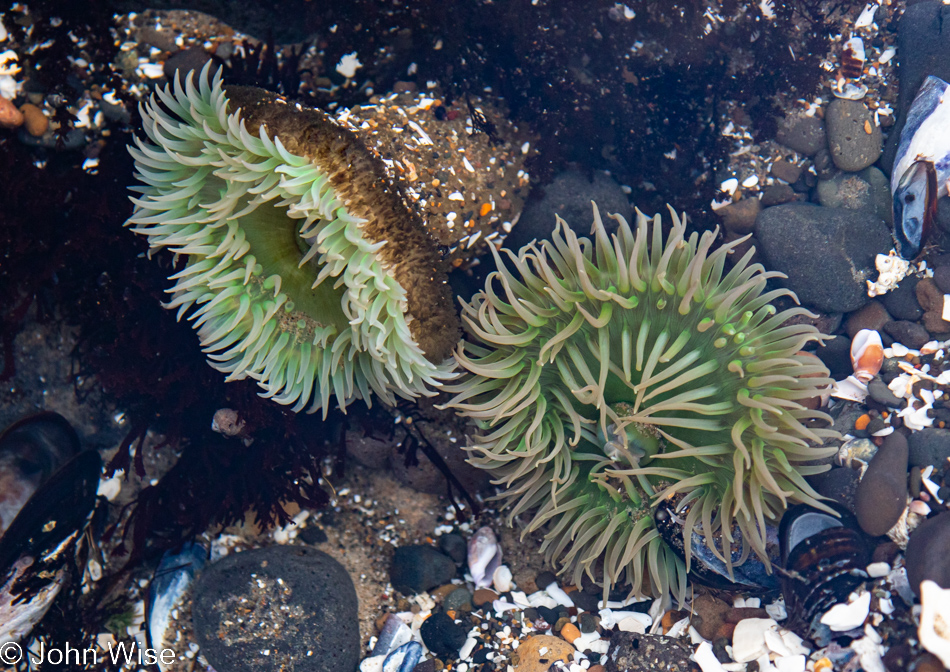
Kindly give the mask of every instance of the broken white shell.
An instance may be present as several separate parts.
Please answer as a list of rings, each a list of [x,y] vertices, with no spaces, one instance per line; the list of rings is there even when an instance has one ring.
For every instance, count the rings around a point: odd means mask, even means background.
[[[939,658],[945,667],[950,667],[950,589],[943,589],[935,582],[926,579],[920,584],[921,606],[920,623],[918,633],[919,641],[924,648]]]
[[[477,530],[468,543],[468,567],[476,588],[486,588],[491,585],[494,570],[501,565],[502,552],[492,528],[486,526]]]
[[[851,345],[851,359],[855,377],[866,383],[879,373],[884,361],[884,350],[880,335],[876,330],[862,329],[855,335]]]

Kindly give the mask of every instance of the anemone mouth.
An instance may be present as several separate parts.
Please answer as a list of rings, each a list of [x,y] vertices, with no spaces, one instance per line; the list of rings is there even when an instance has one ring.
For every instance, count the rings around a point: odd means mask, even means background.
[[[390,404],[395,396],[429,395],[453,374],[449,356],[459,336],[442,263],[417,214],[408,206],[378,160],[351,132],[319,112],[293,105],[271,93],[247,87],[222,88],[220,70],[211,81],[207,65],[196,82],[193,75],[157,92],[141,109],[147,142],[137,137],[131,151],[142,186],[133,187],[135,210],[127,225],[148,238],[151,249],[164,248],[186,257],[185,267],[170,278],[176,281],[167,306],[192,319],[210,364],[233,379],[256,378],[266,396],[295,410],[327,411],[334,397],[343,409],[353,397],[370,401],[372,392]]]
[[[625,576],[632,592],[685,597],[687,565],[662,541],[651,516],[656,503],[676,496],[682,517],[687,563],[692,530],[701,531],[708,547],[732,570],[732,556],[716,547],[716,534],[742,547],[740,563],[753,552],[766,562],[765,523],[776,520],[790,501],[821,505],[803,476],[825,470],[804,463],[834,453],[815,446],[836,433],[821,426],[831,419],[800,404],[831,382],[824,367],[799,351],[822,336],[809,325],[781,326],[791,317],[808,312],[799,306],[777,314],[770,302],[789,290],[766,291],[767,279],[781,275],[750,263],[751,251],[725,273],[726,257],[739,241],[712,250],[715,232],[685,236],[686,222],[671,211],[672,229],[664,242],[659,215],[651,220],[638,211],[635,230],[617,215],[618,232],[609,237],[595,205],[592,239],[580,238],[559,218],[552,240],[529,245],[504,260],[496,254],[498,269],[462,313],[468,338],[460,344],[455,357],[468,375],[445,389],[456,394],[448,405],[478,422],[482,432],[471,440],[472,463],[492,471],[505,490],[499,497],[511,506],[510,516],[533,511],[527,531],[548,527],[543,548],[549,561],[559,561],[576,582],[602,564],[605,588]]]

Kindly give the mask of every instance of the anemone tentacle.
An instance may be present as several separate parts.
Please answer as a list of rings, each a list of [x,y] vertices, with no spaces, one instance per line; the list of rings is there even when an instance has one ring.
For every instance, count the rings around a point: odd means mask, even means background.
[[[470,441],[471,463],[492,471],[513,516],[531,511],[526,533],[547,527],[543,548],[549,561],[559,561],[575,583],[602,566],[605,587],[625,576],[632,592],[684,598],[692,531],[700,532],[711,550],[731,569],[753,553],[767,563],[764,529],[792,502],[821,503],[802,476],[821,470],[801,464],[833,453],[817,446],[835,433],[825,427],[830,418],[801,404],[831,382],[825,369],[800,350],[822,336],[810,325],[781,326],[804,310],[796,308],[777,313],[770,301],[792,292],[783,289],[766,291],[767,280],[781,275],[766,271],[747,254],[726,272],[726,260],[741,240],[713,249],[716,232],[686,234],[686,221],[671,210],[672,228],[664,241],[660,217],[648,218],[638,211],[634,228],[616,214],[617,232],[609,236],[595,204],[591,238],[580,238],[559,218],[551,240],[528,245],[518,253],[495,254],[498,269],[462,312],[467,338],[460,343],[455,356],[467,375],[445,388],[456,395],[447,405],[476,421],[482,431]],[[666,498],[675,498],[683,521],[686,563],[664,542],[653,522],[653,507]],[[737,561],[717,543],[717,536],[739,547]]]
[[[210,364],[233,380],[251,377],[263,388],[262,395],[300,411],[308,405],[326,414],[334,397],[343,409],[353,397],[369,401],[373,393],[392,404],[395,396],[429,395],[454,373],[450,353],[458,337],[455,319],[435,247],[427,238],[418,216],[407,207],[393,185],[385,182],[372,154],[350,133],[315,110],[302,110],[266,92],[244,87],[223,88],[220,69],[212,80],[207,65],[195,81],[194,73],[157,92],[140,108],[146,140],[138,138],[130,149],[141,186],[132,187],[135,210],[127,225],[148,239],[152,250],[163,248],[187,257],[187,265],[174,275],[167,307],[192,321]],[[399,246],[412,250],[401,260]]]

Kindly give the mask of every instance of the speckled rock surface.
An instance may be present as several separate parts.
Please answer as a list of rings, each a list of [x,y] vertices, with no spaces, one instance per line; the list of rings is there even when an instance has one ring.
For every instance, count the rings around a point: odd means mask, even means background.
[[[892,244],[889,230],[879,218],[858,211],[793,203],[764,209],[756,219],[755,234],[768,269],[782,272],[790,277],[782,283],[794,291],[803,303],[828,312],[850,312],[863,306],[868,300],[865,280],[877,277],[873,262],[877,254],[886,254]]]
[[[196,583],[193,609],[195,630],[203,653],[215,669],[236,672],[262,672],[292,669],[302,672],[351,672],[356,669],[360,653],[356,593],[349,575],[341,565],[326,554],[311,548],[284,546],[270,546],[227,556],[206,568]]]

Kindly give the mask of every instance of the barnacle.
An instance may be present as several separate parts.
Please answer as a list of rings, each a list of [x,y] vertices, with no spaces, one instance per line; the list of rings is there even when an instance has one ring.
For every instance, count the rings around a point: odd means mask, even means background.
[[[549,561],[558,560],[578,585],[585,571],[592,579],[601,562],[605,587],[625,577],[633,592],[684,598],[693,530],[700,533],[709,549],[731,569],[755,553],[766,563],[766,523],[776,521],[791,502],[821,503],[803,476],[825,470],[805,463],[835,451],[815,447],[834,432],[823,427],[828,417],[801,404],[831,382],[818,359],[800,352],[804,345],[821,337],[811,325],[784,325],[791,317],[808,312],[799,306],[778,313],[769,302],[790,292],[781,288],[766,292],[767,279],[781,275],[750,263],[751,250],[726,273],[726,259],[736,242],[712,250],[715,232],[685,236],[686,221],[672,212],[672,228],[664,241],[661,220],[638,213],[635,229],[617,215],[618,231],[609,237],[595,205],[591,240],[579,237],[559,218],[551,241],[528,245],[505,261],[496,253],[498,269],[462,312],[467,335],[455,355],[468,374],[446,388],[455,394],[449,405],[477,422],[481,432],[471,440],[472,463],[492,471],[512,516],[532,511],[526,533],[547,526],[543,548]],[[682,518],[686,563],[662,539],[653,521],[653,507],[668,499]]]
[[[220,70],[211,82],[207,65],[195,83],[193,74],[157,92],[141,110],[147,142],[137,138],[131,150],[142,186],[132,187],[135,210],[128,222],[136,233],[147,236],[151,249],[166,248],[187,261],[171,278],[175,281],[167,307],[192,320],[210,364],[233,380],[249,377],[258,381],[266,396],[301,411],[310,402],[325,415],[334,396],[342,409],[353,397],[370,401],[371,391],[390,404],[396,394],[406,397],[432,394],[431,388],[452,377],[451,351],[458,339],[458,326],[439,253],[397,185],[387,176],[383,162],[348,129],[316,110],[305,108],[258,88],[222,86]]]

